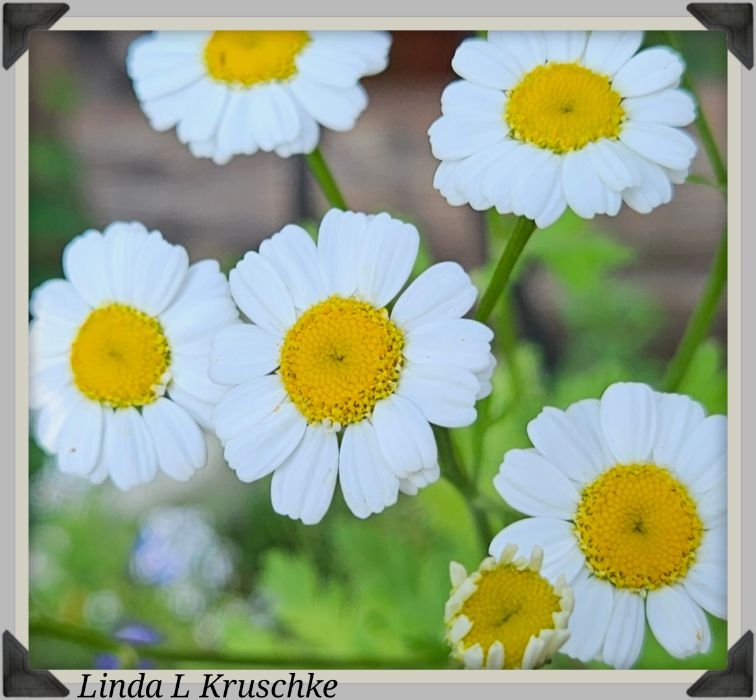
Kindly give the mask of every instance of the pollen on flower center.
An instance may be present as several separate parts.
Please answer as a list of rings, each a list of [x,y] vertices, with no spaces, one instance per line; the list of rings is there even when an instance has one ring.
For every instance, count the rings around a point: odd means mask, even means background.
[[[684,577],[693,562],[702,537],[703,529],[695,504],[685,487],[668,469],[651,464],[616,465],[603,473],[583,490],[574,521],[578,542],[593,573],[620,588],[639,589],[654,589],[671,584]]]
[[[554,614],[562,609],[561,599],[552,585],[537,572],[526,568],[518,568],[511,563],[497,565],[490,569],[481,571],[476,590],[465,600],[459,612],[470,621],[471,626],[464,639],[464,646],[468,648],[478,643],[486,651],[497,641],[505,641],[505,668],[518,668],[522,666],[523,657],[530,638],[539,635],[543,630],[555,628]]]
[[[296,57],[310,41],[307,31],[234,31],[214,31],[205,48],[204,58],[209,74],[217,80],[234,85],[246,87],[261,83],[288,80],[296,74]]]
[[[560,154],[580,149],[589,143],[604,138],[618,138],[625,115],[621,102],[621,96],[613,89],[609,78],[576,63],[549,63],[534,68],[509,92],[504,117],[514,138]]]
[[[369,416],[377,402],[393,393],[397,385],[403,361],[404,336],[398,327],[389,319],[385,309],[378,309],[366,302],[334,295],[308,309],[286,333],[280,355],[280,375],[286,391],[305,418],[312,423],[327,421],[340,425],[357,422]]]
[[[93,310],[79,329],[72,345],[70,363],[76,387],[89,398],[115,408],[146,405],[156,400],[162,391],[165,375],[170,365],[170,350],[168,341],[158,320],[139,310],[121,303],[114,303]]]

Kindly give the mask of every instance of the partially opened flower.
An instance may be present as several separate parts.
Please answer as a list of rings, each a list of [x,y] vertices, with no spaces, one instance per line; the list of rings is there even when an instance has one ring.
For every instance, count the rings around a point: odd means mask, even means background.
[[[312,152],[318,144],[321,125],[337,131],[349,131],[367,105],[367,94],[359,82],[360,78],[378,73],[386,68],[391,38],[387,32],[361,31],[235,31],[161,31],[138,38],[129,48],[126,66],[138,99],[153,128],[162,131],[176,127],[179,140],[188,145],[194,156],[211,158],[218,164],[226,163],[235,155],[274,150],[280,156]]]
[[[242,481],[251,482],[273,472],[271,491],[274,510],[309,524],[319,522],[330,505],[338,475],[345,501],[355,515],[364,518],[396,502],[400,490],[410,495],[439,477],[436,442],[429,423],[451,427],[468,425],[476,419],[475,400],[489,393],[494,360],[490,352],[491,331],[481,323],[461,318],[473,304],[477,293],[466,273],[454,262],[432,265],[408,286],[388,313],[387,306],[407,283],[420,243],[416,229],[383,213],[373,216],[333,209],[322,219],[317,245],[301,227],[290,225],[261,244],[259,253],[249,252],[230,274],[232,296],[252,323],[227,327],[215,340],[210,373],[216,381],[235,386],[218,405],[213,426],[225,446],[225,457]]]
[[[621,383],[610,386],[599,400],[581,400],[564,411],[547,408],[527,426],[534,449],[509,450],[493,483],[509,505],[533,517],[520,520],[502,530],[491,543],[490,552],[495,555],[512,542],[526,549],[538,543],[545,551],[544,575],[551,578],[564,573],[574,590],[575,608],[568,627],[571,637],[562,651],[584,661],[599,659],[615,667],[628,668],[636,662],[643,643],[646,622],[661,645],[675,658],[708,651],[711,642],[710,629],[703,611],[726,618],[726,417],[705,415],[701,406],[686,396],[654,392],[644,384]]]
[[[478,570],[469,575],[461,564],[452,561],[450,568],[452,590],[445,609],[446,636],[453,649],[452,655],[468,668],[509,669],[532,669],[542,667],[568,639],[567,624],[573,605],[572,591],[568,588],[562,576],[554,585],[539,574],[544,554],[540,547],[534,546],[530,557],[517,556],[517,545],[507,545],[497,557],[488,557],[481,564]]]
[[[490,31],[487,39],[465,39],[453,58],[453,69],[464,79],[448,85],[442,96],[442,116],[428,130],[434,156],[441,160],[433,184],[453,206],[468,203],[477,210],[495,207],[499,212],[525,215],[542,228],[554,222],[568,206],[585,219],[598,214],[617,215],[622,201],[643,214],[672,199],[672,184],[684,183],[697,145],[680,127],[693,122],[695,109],[691,96],[677,87],[685,65],[678,53],[662,45],[637,52],[643,37],[642,31],[608,31]]]
[[[153,480],[159,468],[174,479],[185,480],[206,463],[206,446],[201,427],[208,427],[213,407],[226,390],[208,377],[209,348],[214,333],[238,318],[226,280],[215,261],[205,260],[190,266],[185,248],[167,243],[157,231],[148,232],[141,223],[114,222],[101,233],[92,229],[75,238],[65,249],[62,262],[66,279],[48,280],[33,292],[30,305],[33,318],[30,331],[30,407],[37,412],[35,431],[37,442],[56,457],[61,470],[100,482],[109,477],[122,490]]]

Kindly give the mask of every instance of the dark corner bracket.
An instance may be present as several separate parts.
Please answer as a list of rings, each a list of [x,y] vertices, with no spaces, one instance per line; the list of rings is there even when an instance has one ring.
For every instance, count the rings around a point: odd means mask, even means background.
[[[687,10],[708,29],[716,29],[726,31],[728,49],[746,68],[750,69],[754,66],[753,49],[753,3],[692,3],[687,6]]]
[[[21,57],[28,47],[29,31],[36,29],[48,29],[70,9],[68,4],[62,3],[3,3],[3,68],[8,69]]]
[[[5,631],[2,638],[3,646],[3,693],[5,697],[64,697],[69,694],[69,690],[47,670],[35,670],[30,668],[28,658],[28,651],[9,631]]]
[[[721,670],[711,670],[706,672],[687,690],[687,694],[692,697],[751,697],[753,693],[753,665],[754,643],[753,633],[749,630],[729,649],[727,669]]]

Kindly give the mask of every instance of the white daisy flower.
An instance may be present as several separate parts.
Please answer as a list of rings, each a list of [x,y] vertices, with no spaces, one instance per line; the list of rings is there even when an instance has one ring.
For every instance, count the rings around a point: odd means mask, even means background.
[[[705,416],[702,406],[684,395],[657,393],[644,384],[621,383],[610,386],[600,400],[590,399],[577,402],[564,411],[546,407],[528,426],[528,433],[535,449],[509,450],[494,481],[496,489],[513,508],[532,516],[508,526],[493,539],[489,552],[495,556],[510,542],[526,549],[538,544],[545,552],[544,576],[553,577],[563,573],[574,590],[575,608],[569,624],[571,636],[562,651],[584,661],[598,659],[620,669],[633,666],[642,648],[646,619],[654,636],[671,655],[680,658],[710,649],[710,629],[703,610],[726,619],[726,416]]]
[[[349,131],[367,105],[367,95],[359,79],[386,69],[391,38],[387,32],[363,31],[266,31],[160,31],[141,37],[131,43],[127,58],[127,70],[143,110],[155,130],[162,131],[176,127],[178,139],[188,146],[195,157],[210,157],[218,164],[225,164],[235,155],[274,150],[280,157],[312,152],[318,144],[320,125],[336,131]]]
[[[668,47],[656,46],[636,53],[643,39],[642,31],[547,31],[541,32],[491,31],[486,39],[465,39],[456,52],[451,65],[463,79],[448,86],[442,96],[442,116],[428,129],[433,153],[440,161],[433,183],[451,205],[469,204],[480,211],[495,206],[500,213],[513,213],[531,218],[542,228],[554,222],[569,207],[585,219],[598,214],[617,215],[622,201],[641,214],[671,200],[673,185],[684,182],[697,148],[691,137],[679,128],[694,121],[695,107],[691,95],[677,88],[685,65],[679,55]]]
[[[533,548],[530,558],[516,557],[518,546],[507,544],[496,558],[488,557],[481,564],[478,570],[469,575],[461,564],[453,561],[450,566],[452,589],[445,608],[446,638],[453,649],[452,656],[471,669],[531,669],[543,667],[570,636],[566,629],[573,606],[572,592],[561,577],[555,585],[539,574],[544,552],[537,546]]]
[[[338,475],[346,503],[355,515],[363,519],[396,502],[399,490],[411,494],[439,478],[436,443],[429,423],[450,427],[470,425],[476,418],[475,401],[489,393],[494,360],[490,352],[491,331],[479,322],[461,318],[471,307],[477,294],[467,274],[454,262],[432,265],[408,286],[388,313],[386,307],[408,281],[420,240],[416,228],[382,213],[374,216],[332,209],[322,220],[317,243],[299,226],[290,225],[261,244],[259,253],[249,252],[230,274],[231,293],[243,313],[253,322],[225,328],[214,341],[210,373],[216,381],[234,386],[215,409],[214,426],[225,447],[225,457],[242,481],[252,482],[274,472],[270,491],[275,511],[308,524],[319,522],[330,505]]]
[[[167,243],[157,231],[148,232],[140,222],[114,222],[101,233],[92,229],[70,241],[63,254],[64,279],[47,280],[31,296],[30,361],[30,408],[37,412],[35,430],[37,443],[54,455],[61,470],[99,483],[108,477],[122,490],[153,480],[159,468],[173,479],[185,480],[206,463],[206,446],[201,427],[209,427],[212,408],[227,389],[211,381],[207,373],[210,342],[217,331],[238,319],[226,280],[215,261],[205,260],[190,266],[185,248]]]

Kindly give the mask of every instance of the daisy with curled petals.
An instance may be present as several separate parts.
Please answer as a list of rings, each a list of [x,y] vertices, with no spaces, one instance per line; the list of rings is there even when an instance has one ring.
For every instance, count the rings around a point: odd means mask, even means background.
[[[469,575],[461,564],[453,561],[450,566],[452,589],[445,611],[446,636],[453,649],[452,656],[472,669],[532,669],[542,667],[568,639],[567,624],[573,605],[573,595],[562,576],[554,585],[540,574],[544,552],[537,546],[533,548],[530,558],[517,557],[517,545],[506,545],[496,558],[488,557],[481,564],[478,570]]]
[[[363,519],[396,502],[399,491],[411,494],[439,478],[436,443],[429,423],[450,427],[470,425],[476,418],[475,401],[489,393],[494,360],[490,352],[491,330],[478,322],[461,318],[471,307],[477,294],[467,274],[454,262],[436,264],[418,276],[398,298],[389,314],[386,307],[408,281],[420,240],[416,228],[382,213],[374,216],[331,209],[322,220],[317,245],[301,227],[290,225],[261,244],[259,253],[249,252],[230,274],[231,295],[252,324],[238,324],[223,330],[214,341],[210,374],[216,381],[234,386],[216,407],[213,426],[225,447],[225,457],[242,481],[252,482],[272,472],[271,497],[275,511],[308,524],[319,522],[329,507],[338,475],[345,501],[355,515]]]
[[[92,229],[70,241],[63,254],[64,279],[47,280],[31,296],[30,361],[30,407],[37,412],[35,431],[37,442],[46,450],[57,455],[59,469],[100,483],[109,476],[117,487],[124,490],[153,479],[159,469],[174,479],[185,480],[206,463],[206,446],[201,427],[208,427],[213,408],[226,389],[211,381],[207,373],[210,343],[216,332],[239,318],[225,278],[215,261],[205,260],[190,266],[185,248],[166,242],[158,231],[149,232],[140,222],[114,222],[101,233]]]
[[[672,199],[672,185],[684,182],[697,149],[693,140],[680,128],[691,123],[696,113],[692,97],[678,88],[684,65],[680,56],[669,47],[657,46],[638,51],[644,34],[634,31],[490,31],[487,39],[466,39],[458,48],[451,64],[462,79],[448,86],[442,96],[442,116],[428,130],[434,156],[441,160],[433,184],[453,206],[468,203],[475,209],[495,208],[500,212],[525,216],[543,228],[554,222],[568,206],[584,219],[598,214],[617,215],[622,202],[643,214]]]
[[[273,150],[282,157],[311,152],[317,147],[321,125],[336,131],[349,131],[367,105],[367,94],[359,82],[360,78],[381,72],[386,68],[391,40],[389,33],[370,31],[160,31],[139,38],[130,45],[127,58],[127,69],[142,108],[154,129],[162,131],[176,127],[178,139],[188,146],[194,156],[211,158],[218,164],[226,164],[234,155]]]
[[[711,642],[710,629],[704,611],[726,619],[726,417],[718,415],[706,417],[700,405],[684,395],[657,393],[644,384],[621,383],[610,386],[600,400],[590,399],[577,402],[564,411],[546,407],[527,427],[534,449],[508,451],[493,484],[509,505],[531,516],[506,527],[492,541],[489,552],[495,556],[509,542],[526,549],[538,543],[545,551],[544,575],[550,578],[563,573],[574,590],[575,608],[568,627],[571,636],[562,651],[584,661],[597,659],[622,669],[634,665],[642,647],[646,621],[657,640],[672,655],[679,658],[708,651]]]

